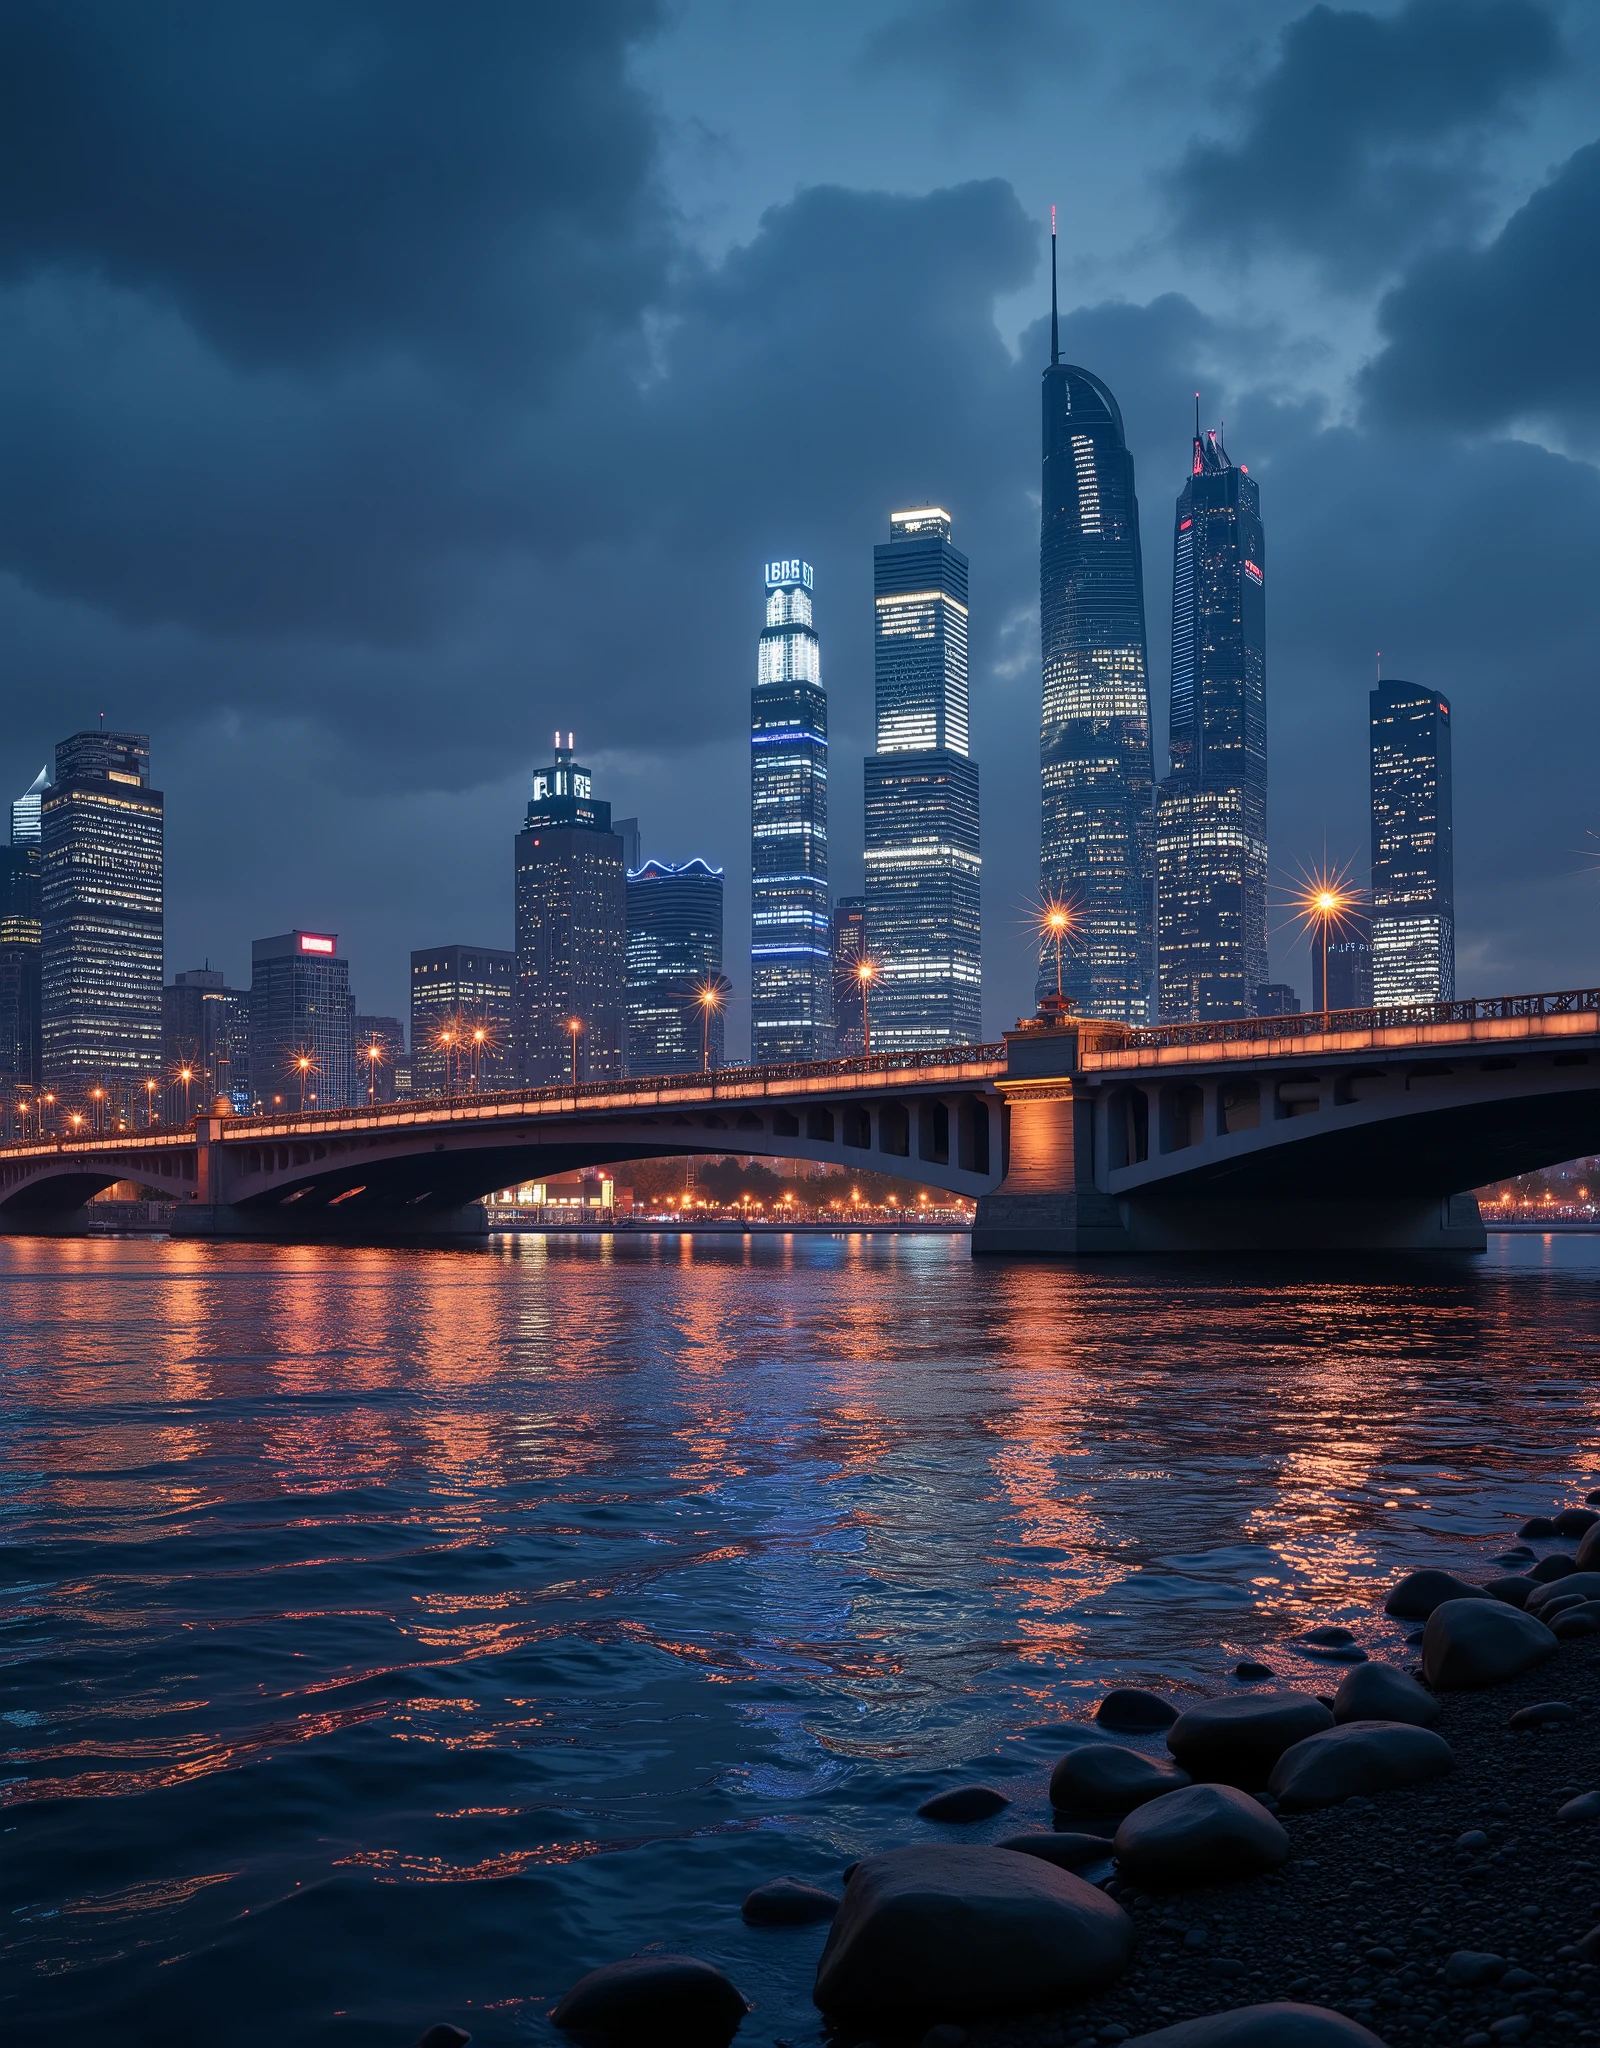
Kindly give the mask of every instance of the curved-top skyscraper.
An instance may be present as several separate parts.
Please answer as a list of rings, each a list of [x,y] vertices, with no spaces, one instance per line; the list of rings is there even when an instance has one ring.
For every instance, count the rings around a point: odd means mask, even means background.
[[[1041,889],[1046,900],[1063,899],[1077,913],[1077,936],[1063,958],[1063,991],[1088,1015],[1144,1023],[1154,970],[1152,859],[1152,748],[1139,520],[1133,466],[1117,401],[1099,377],[1060,360],[1053,231],[1051,362],[1043,377],[1043,477],[1041,525],[1042,773]],[[1041,955],[1039,994],[1055,992],[1054,954]]]

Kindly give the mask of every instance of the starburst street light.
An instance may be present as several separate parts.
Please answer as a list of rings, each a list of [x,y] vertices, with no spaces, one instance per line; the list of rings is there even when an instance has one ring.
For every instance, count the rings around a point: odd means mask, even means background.
[[[304,1048],[291,1055],[288,1065],[289,1071],[298,1077],[300,1093],[300,1112],[304,1115],[307,1105],[307,1091],[310,1080],[321,1072],[320,1063],[313,1053]],[[311,1100],[316,1100],[313,1093]]]
[[[579,1040],[584,1028],[582,1020],[575,1015],[566,1020],[565,1027],[570,1036],[571,1050],[572,1080],[575,1089],[578,1084],[578,1048]]]
[[[709,1031],[712,1018],[723,1009],[732,988],[724,976],[718,974],[707,978],[694,986],[693,997],[701,1012],[702,1024],[702,1072],[709,1072]]]
[[[357,1050],[357,1057],[366,1064],[368,1072],[369,1106],[376,1106],[376,1091],[379,1068],[387,1062],[386,1048],[382,1040],[374,1036],[371,1041]]]
[[[1331,1010],[1328,976],[1328,952],[1330,933],[1353,928],[1352,914],[1359,906],[1359,892],[1350,880],[1348,867],[1336,870],[1325,867],[1304,876],[1290,903],[1290,909],[1320,949],[1322,999],[1321,1012],[1325,1017]]]
[[[1077,907],[1062,897],[1046,897],[1038,912],[1036,923],[1041,940],[1054,947],[1056,975],[1056,998],[1059,1003],[1064,1001],[1063,972],[1063,950],[1065,943],[1077,933],[1081,922]]]
[[[854,974],[860,993],[862,1007],[864,1054],[870,1054],[871,1049],[870,1038],[869,995],[871,987],[881,973],[881,964],[876,958],[864,953],[858,957],[854,970]]]

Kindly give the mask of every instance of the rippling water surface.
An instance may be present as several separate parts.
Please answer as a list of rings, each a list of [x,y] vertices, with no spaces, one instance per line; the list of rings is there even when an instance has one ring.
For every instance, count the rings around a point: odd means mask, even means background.
[[[79,2044],[402,2044],[446,2016],[484,2042],[553,2042],[548,2005],[583,1969],[654,1942],[723,1964],[757,2005],[741,2040],[816,2042],[808,1988],[821,1933],[746,1931],[737,1904],[753,1883],[787,1872],[835,1884],[844,1861],[927,1829],[914,1805],[957,1774],[1003,1784],[1017,1804],[982,1836],[1044,1819],[1047,1769],[1108,1680],[1216,1690],[1245,1651],[1325,1690],[1333,1677],[1286,1641],[1314,1622],[1346,1620],[1373,1651],[1399,1646],[1373,1605],[1375,1582],[1412,1563],[1482,1564],[1520,1517],[1596,1484],[1600,1239],[1508,1240],[1472,1267],[1341,1269],[973,1265],[960,1238],[538,1240],[433,1254],[0,1239],[1,1863],[6,1948],[0,2014]]]

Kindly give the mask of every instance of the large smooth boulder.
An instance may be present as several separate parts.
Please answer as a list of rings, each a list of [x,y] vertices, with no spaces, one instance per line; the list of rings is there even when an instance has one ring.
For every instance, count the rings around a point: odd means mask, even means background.
[[[1558,1639],[1534,1616],[1499,1602],[1477,1599],[1450,1600],[1432,1611],[1424,1631],[1422,1669],[1425,1682],[1434,1690],[1481,1688],[1504,1682],[1535,1666],[1555,1651]]]
[[[1113,1853],[1112,1838],[1083,1832],[1061,1831],[1050,1832],[1028,1831],[1001,1838],[993,1847],[1036,1856],[1060,1868],[1074,1871],[1089,1864],[1110,1859]]]
[[[1117,1732],[1157,1732],[1171,1725],[1178,1718],[1178,1710],[1161,1696],[1140,1688],[1122,1687],[1111,1690],[1099,1703],[1095,1711],[1095,1719],[1102,1726]]]
[[[1293,1811],[1333,1805],[1353,1795],[1368,1796],[1441,1776],[1453,1769],[1454,1757],[1447,1743],[1430,1729],[1405,1722],[1368,1720],[1348,1722],[1292,1746],[1278,1760],[1269,1779],[1269,1790],[1283,1809]]]
[[[555,2026],[601,2048],[613,2042],[624,2048],[645,2040],[671,2048],[717,2048],[731,2040],[750,2007],[728,1978],[710,1964],[686,1955],[646,1955],[602,1966],[586,1975],[561,1999],[550,2016]]]
[[[1412,1572],[1402,1577],[1392,1589],[1384,1602],[1384,1612],[1400,1619],[1425,1620],[1443,1601],[1484,1595],[1484,1589],[1443,1570],[1425,1569]]]
[[[1086,1882],[1034,1856],[988,1847],[941,1844],[896,1849],[860,1862],[820,1958],[813,1994],[816,2005],[829,2014],[862,2021],[927,2015],[946,2020],[1027,2011],[1064,2002],[1105,1986],[1126,1967],[1133,1947],[1133,1923],[1121,1907]]]
[[[1533,1592],[1543,1584],[1524,1574],[1511,1574],[1497,1577],[1487,1582],[1482,1590],[1499,1600],[1518,1607],[1527,1607]]]
[[[1534,1581],[1524,1604],[1527,1611],[1540,1616],[1554,1604],[1574,1605],[1584,1600],[1600,1598],[1600,1570],[1587,1570],[1566,1575],[1552,1581]]]
[[[1120,1813],[1190,1782],[1188,1773],[1165,1760],[1114,1744],[1084,1744],[1063,1755],[1051,1775],[1048,1797],[1057,1810]]]
[[[1576,1565],[1579,1570],[1589,1570],[1600,1567],[1600,1522],[1585,1532],[1578,1545],[1575,1558]]]
[[[1576,1573],[1579,1568],[1575,1555],[1561,1552],[1548,1554],[1532,1567],[1529,1575],[1538,1581],[1548,1582],[1568,1577]]]
[[[1282,1691],[1208,1700],[1186,1711],[1167,1733],[1167,1747],[1192,1778],[1219,1781],[1252,1790],[1263,1784],[1280,1754],[1294,1743],[1334,1725],[1331,1711],[1309,1694]]]
[[[840,1895],[791,1877],[780,1877],[754,1888],[742,1901],[741,1916],[746,1924],[753,1926],[791,1926],[816,1924],[833,1918],[841,1903]]]
[[[1380,2038],[1352,2019],[1331,2010],[1288,2002],[1274,2002],[1207,2015],[1129,2039],[1122,2048],[1386,2048]]]
[[[1548,1620],[1548,1624],[1558,1640],[1566,1641],[1600,1633],[1600,1599],[1565,1607]]]
[[[1600,1521],[1600,1515],[1591,1507],[1572,1507],[1563,1510],[1553,1518],[1555,1530],[1559,1536],[1570,1538],[1580,1538]]]
[[[1373,1720],[1409,1723],[1420,1727],[1433,1723],[1441,1709],[1438,1700],[1406,1673],[1383,1664],[1369,1663],[1348,1673],[1335,1693],[1332,1711],[1335,1723]]]
[[[1165,1888],[1240,1879],[1277,1867],[1290,1857],[1290,1839],[1280,1823],[1255,1798],[1229,1785],[1201,1784],[1179,1789],[1144,1805],[1122,1822],[1114,1842],[1120,1870],[1142,1884]]]

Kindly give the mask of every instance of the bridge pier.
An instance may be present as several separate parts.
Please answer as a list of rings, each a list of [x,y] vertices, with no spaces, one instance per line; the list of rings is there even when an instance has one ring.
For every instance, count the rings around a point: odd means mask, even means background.
[[[1155,1156],[1186,1159],[1228,1132],[1225,1088],[1217,1078],[1160,1080],[1107,1096],[1095,1071],[1080,1068],[1080,1055],[1114,1047],[1124,1028],[1091,1020],[1043,1017],[1007,1035],[1007,1075],[996,1083],[1004,1102],[1003,1178],[993,1192],[979,1197],[972,1236],[973,1256],[1080,1256],[1225,1253],[1484,1252],[1488,1240],[1475,1197],[1469,1193],[1232,1193],[1225,1179],[1213,1184],[1120,1188],[1116,1175]],[[1332,1100],[1331,1082],[1318,1078],[1318,1103]]]

